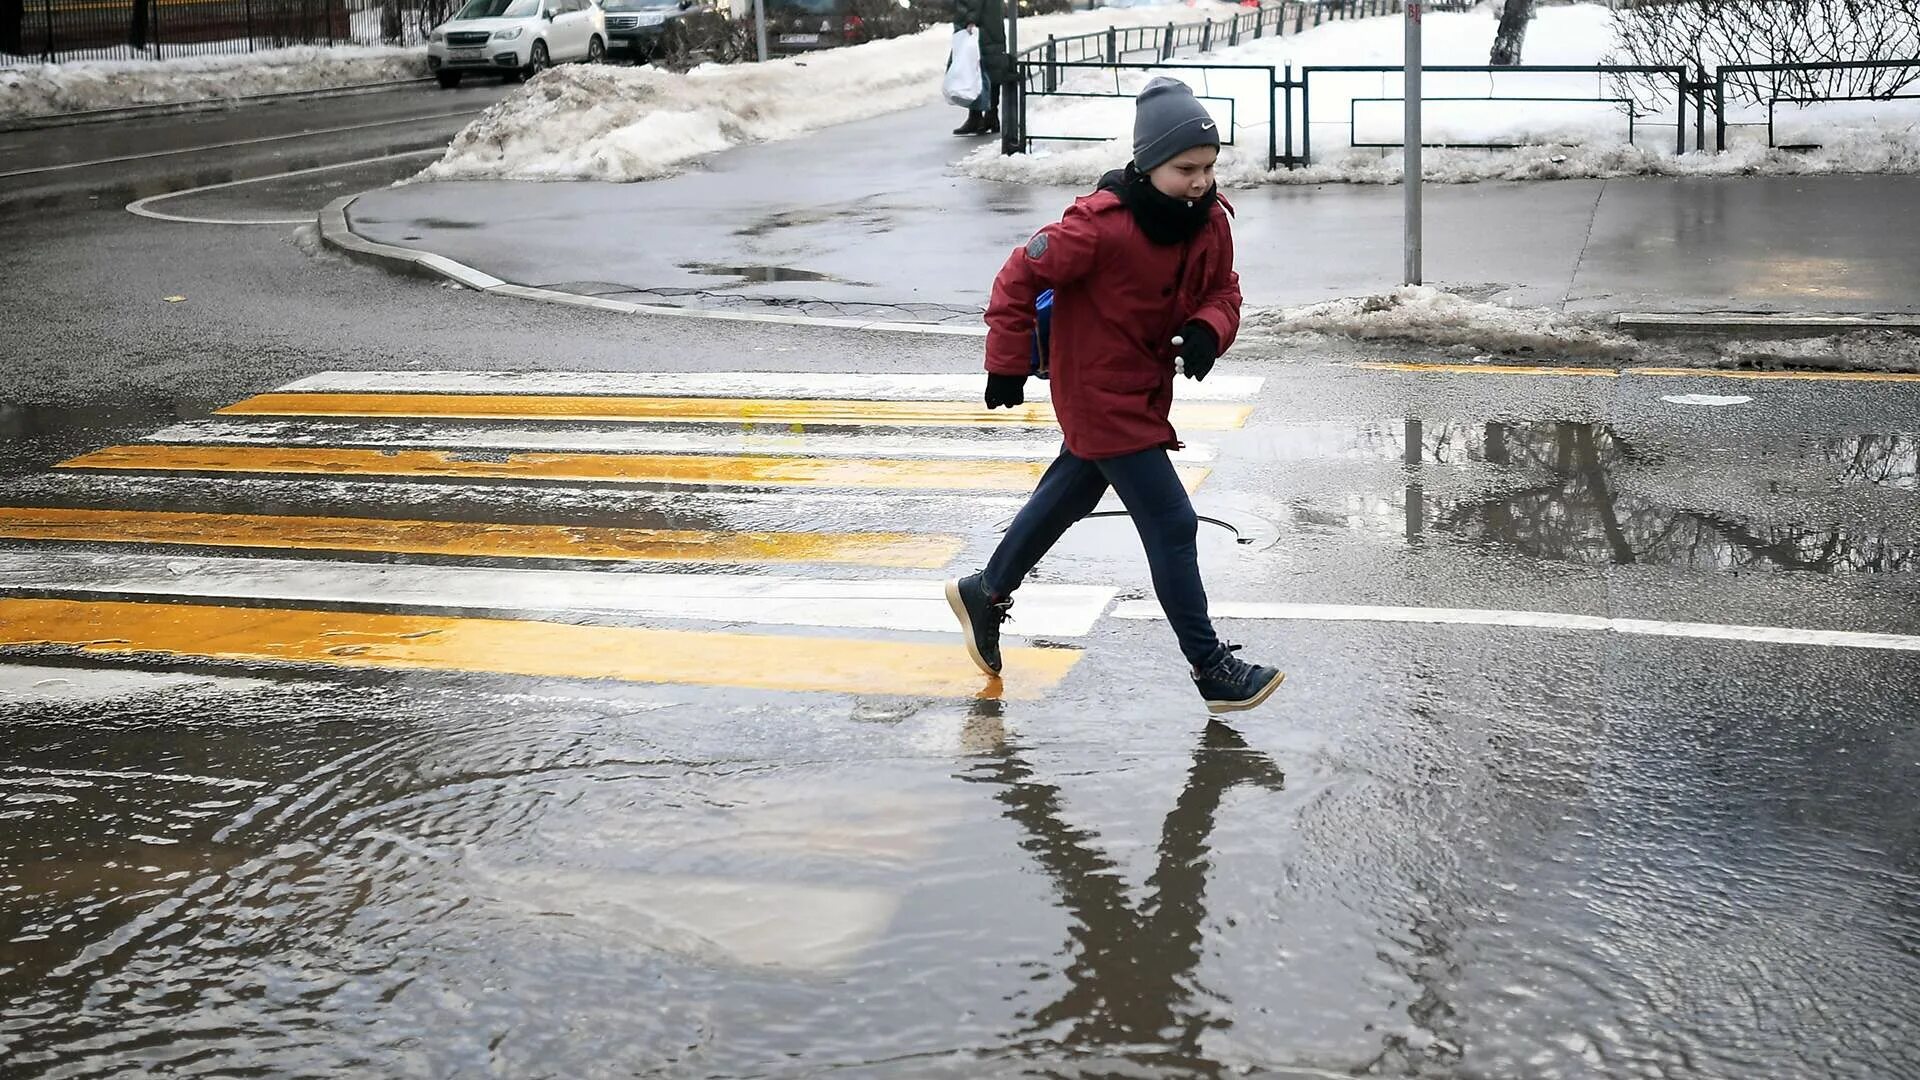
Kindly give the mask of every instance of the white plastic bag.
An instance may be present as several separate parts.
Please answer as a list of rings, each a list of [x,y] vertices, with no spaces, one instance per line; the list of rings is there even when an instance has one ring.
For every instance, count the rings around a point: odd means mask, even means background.
[[[971,109],[977,105],[984,89],[981,55],[976,30],[966,29],[957,32],[953,35],[949,62],[944,81],[944,98],[950,104]]]

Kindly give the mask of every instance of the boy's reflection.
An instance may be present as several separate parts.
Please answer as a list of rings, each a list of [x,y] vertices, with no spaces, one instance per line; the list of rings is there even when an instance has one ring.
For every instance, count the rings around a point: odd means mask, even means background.
[[[1065,823],[1060,788],[1037,779],[1015,744],[1000,742],[983,747],[982,759],[963,779],[1000,786],[996,797],[1029,837],[1024,844],[1052,879],[1073,922],[1074,959],[1066,972],[1069,988],[1058,1000],[1033,1013],[1030,1031],[1066,1032],[1054,1037],[1070,1047],[1154,1047],[1158,1056],[1190,1058],[1198,1053],[1203,1031],[1226,1023],[1194,1000],[1198,988],[1192,976],[1201,958],[1211,836],[1224,795],[1237,785],[1250,784],[1277,791],[1284,787],[1283,771],[1266,755],[1250,749],[1238,733],[1223,723],[1210,721],[1195,752],[1185,788],[1163,824],[1156,870],[1147,882],[1148,895],[1138,909],[1130,903],[1118,866],[1095,847],[1097,835]],[[981,703],[990,714],[999,703]]]

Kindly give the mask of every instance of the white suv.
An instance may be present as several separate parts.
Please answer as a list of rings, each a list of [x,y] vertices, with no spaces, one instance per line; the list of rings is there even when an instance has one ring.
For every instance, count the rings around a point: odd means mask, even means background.
[[[430,33],[427,62],[443,88],[455,87],[468,72],[492,72],[511,77],[528,77],[555,63],[574,61],[600,63],[606,56],[605,15],[594,0],[472,0],[462,9]]]

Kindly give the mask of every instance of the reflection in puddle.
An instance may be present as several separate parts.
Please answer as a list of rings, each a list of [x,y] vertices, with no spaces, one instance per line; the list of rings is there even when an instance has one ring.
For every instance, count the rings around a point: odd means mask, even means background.
[[[740,278],[743,282],[762,283],[801,282],[827,282],[863,286],[867,283],[851,281],[825,273],[784,267],[764,266],[734,266],[700,263],[684,263],[679,268],[699,275]]]
[[[1622,490],[1621,475],[1661,464],[1665,455],[1644,450],[1605,424],[1564,422],[1427,423],[1411,419],[1402,425],[1365,425],[1347,430],[1343,441],[1330,430],[1315,430],[1308,440],[1318,452],[1337,447],[1331,456],[1403,462],[1408,478],[1398,507],[1390,498],[1357,496],[1341,509],[1296,507],[1295,522],[1311,526],[1335,525],[1356,518],[1393,521],[1409,542],[1418,543],[1429,530],[1477,543],[1500,546],[1534,558],[1590,565],[1667,565],[1706,570],[1734,570],[1764,567],[1817,572],[1902,572],[1920,568],[1911,531],[1847,526],[1830,522],[1768,522],[1716,507],[1672,506],[1639,491]],[[1824,466],[1836,486],[1863,484],[1912,491],[1920,468],[1920,439],[1907,435],[1857,435],[1808,441],[1758,452],[1769,463],[1793,461]],[[1428,493],[1426,468],[1477,465],[1516,470],[1526,479],[1488,494],[1443,498]]]

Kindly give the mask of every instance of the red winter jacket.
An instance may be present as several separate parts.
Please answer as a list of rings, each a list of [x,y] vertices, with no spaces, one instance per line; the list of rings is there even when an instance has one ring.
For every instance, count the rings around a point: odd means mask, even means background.
[[[1026,375],[1031,367],[1035,299],[1046,288],[1055,290],[1049,360],[1052,402],[1069,451],[1080,458],[1114,458],[1154,447],[1178,448],[1179,440],[1168,418],[1173,396],[1175,336],[1188,321],[1199,320],[1214,331],[1223,354],[1237,337],[1242,296],[1233,262],[1230,209],[1222,198],[1204,229],[1187,243],[1161,246],[1150,242],[1116,193],[1104,190],[1078,199],[1058,223],[1043,228],[1025,247],[1014,251],[996,279],[987,313],[987,371],[1008,375]]]

